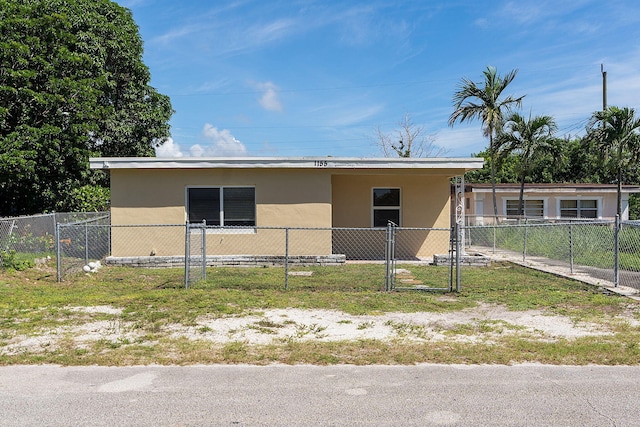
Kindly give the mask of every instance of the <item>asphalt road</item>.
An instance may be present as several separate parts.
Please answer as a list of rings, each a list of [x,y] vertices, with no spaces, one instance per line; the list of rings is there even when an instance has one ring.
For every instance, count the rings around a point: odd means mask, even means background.
[[[147,366],[118,368],[110,367],[0,366],[0,426],[307,426],[311,425],[332,426],[634,426],[640,425],[640,367],[579,367],[530,365],[506,366],[466,366],[454,365],[386,366],[221,366],[179,367]]]

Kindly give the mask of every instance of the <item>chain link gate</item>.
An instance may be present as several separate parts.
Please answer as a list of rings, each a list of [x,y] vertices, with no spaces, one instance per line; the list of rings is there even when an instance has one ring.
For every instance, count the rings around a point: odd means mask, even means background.
[[[339,228],[314,229],[310,228],[258,227],[226,227],[208,226],[205,222],[191,223],[187,222],[185,228],[184,277],[185,287],[188,288],[207,279],[207,265],[250,266],[284,266],[284,289],[289,289],[290,268],[299,269],[305,265],[338,265],[350,261],[370,262],[379,265],[381,269],[379,279],[384,273],[384,282],[380,289],[387,292],[408,290],[431,291],[452,291],[452,278],[446,287],[434,287],[419,283],[409,287],[397,286],[397,273],[406,269],[398,269],[398,262],[418,263],[423,265],[426,261],[418,256],[417,252],[429,234],[434,233],[443,237],[442,243],[448,241],[449,252],[448,259],[449,267],[453,266],[455,250],[451,245],[457,241],[452,237],[453,229],[441,228],[403,228],[390,221],[386,228],[349,229]],[[207,232],[214,232],[218,235],[229,236],[241,234],[253,234],[257,237],[250,245],[244,244],[236,255],[225,255],[219,248],[213,249],[214,253],[208,254],[212,247],[207,248]],[[326,243],[328,236],[331,252],[320,255],[300,255],[300,249],[305,247],[314,234]],[[407,286],[406,282],[402,279],[403,286]],[[249,229],[253,233],[245,233]]]
[[[396,275],[397,271],[396,266],[395,252],[396,244],[396,231],[397,225],[390,221],[389,221],[387,226],[385,244],[385,262],[386,268],[385,287],[385,291],[390,291],[395,290]]]

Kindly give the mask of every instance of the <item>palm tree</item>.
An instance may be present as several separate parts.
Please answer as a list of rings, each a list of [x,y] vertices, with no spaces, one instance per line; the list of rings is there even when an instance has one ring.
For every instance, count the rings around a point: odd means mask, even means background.
[[[507,118],[504,126],[498,135],[499,145],[504,147],[503,151],[507,153],[514,153],[520,158],[520,189],[518,205],[518,215],[524,216],[523,196],[525,181],[527,175],[530,170],[531,165],[537,156],[546,153],[557,154],[558,150],[553,136],[557,129],[557,125],[554,119],[550,116],[537,116],[532,118],[531,115],[526,119],[518,113],[513,113]]]
[[[617,213],[620,217],[622,213],[622,183],[623,173],[627,168],[640,160],[640,118],[635,117],[633,108],[610,106],[604,110],[594,112],[587,126],[587,134],[584,142],[593,144],[594,148],[605,154],[605,159],[617,175]]]
[[[497,217],[497,205],[495,184],[495,162],[498,149],[495,145],[494,137],[497,129],[502,125],[504,114],[514,107],[520,107],[524,96],[518,97],[508,96],[501,99],[501,94],[514,79],[518,71],[516,68],[501,78],[495,67],[489,66],[484,72],[484,82],[482,87],[467,78],[462,78],[453,97],[454,111],[449,118],[449,125],[453,126],[456,121],[463,122],[478,119],[482,122],[483,135],[489,138],[489,146],[488,150],[491,160],[491,176],[494,213]]]

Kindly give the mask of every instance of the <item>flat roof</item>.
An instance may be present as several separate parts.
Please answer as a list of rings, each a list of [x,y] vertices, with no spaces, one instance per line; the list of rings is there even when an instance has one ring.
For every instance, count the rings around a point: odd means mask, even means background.
[[[469,171],[482,168],[485,160],[481,158],[360,158],[334,157],[190,157],[170,158],[148,157],[99,157],[90,159],[90,169],[196,169],[219,168],[306,168],[329,169],[462,169]]]

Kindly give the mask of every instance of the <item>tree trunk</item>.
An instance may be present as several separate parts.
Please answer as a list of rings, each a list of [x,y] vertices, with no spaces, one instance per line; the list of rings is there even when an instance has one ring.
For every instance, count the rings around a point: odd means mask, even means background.
[[[518,209],[518,214],[521,218],[524,217],[524,203],[523,198],[524,194],[525,178],[525,174],[523,173],[521,177],[519,196]]]

